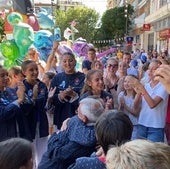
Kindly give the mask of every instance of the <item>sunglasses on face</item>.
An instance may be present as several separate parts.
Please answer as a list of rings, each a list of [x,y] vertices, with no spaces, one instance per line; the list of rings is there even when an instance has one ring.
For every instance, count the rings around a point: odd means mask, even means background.
[[[111,68],[117,68],[119,66],[116,64],[108,64],[107,67],[109,68],[113,67]]]

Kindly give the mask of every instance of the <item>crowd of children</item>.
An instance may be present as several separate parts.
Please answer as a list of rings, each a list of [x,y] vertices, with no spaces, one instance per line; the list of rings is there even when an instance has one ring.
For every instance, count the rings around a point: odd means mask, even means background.
[[[163,79],[165,75],[160,73],[164,63],[168,64],[168,57],[163,55],[151,55],[137,51],[133,53],[123,53],[122,58],[110,57],[104,65],[100,59],[96,57],[96,52],[94,48],[90,48],[88,52],[88,58],[82,62],[82,72],[76,70],[76,60],[74,54],[69,52],[62,54],[58,54],[58,45],[54,43],[52,53],[49,57],[46,64],[43,63],[39,60],[38,53],[35,49],[29,49],[27,59],[22,63],[21,67],[11,67],[8,71],[0,65],[0,141],[15,137],[20,137],[28,140],[32,142],[34,149],[35,166],[44,169],[49,167],[54,168],[67,168],[71,164],[75,162],[76,158],[83,156],[88,156],[92,153],[91,150],[95,150],[96,142],[94,126],[98,116],[104,112],[114,109],[120,110],[118,113],[124,112],[130,120],[133,126],[132,135],[126,139],[134,140],[138,138],[146,139],[155,142],[166,142],[170,143],[170,127],[168,119],[170,113],[166,113],[170,104],[168,101],[168,91],[170,91],[167,84]],[[72,167],[77,166],[80,159]],[[64,158],[62,155],[62,151],[66,154]],[[48,142],[49,135],[53,135],[51,137]],[[165,134],[165,125],[167,121],[166,130]],[[118,141],[112,144],[117,145]],[[100,142],[104,146],[106,143]],[[56,60],[60,57],[60,61]],[[105,156],[107,151],[104,151]],[[90,113],[94,114],[89,116]]]

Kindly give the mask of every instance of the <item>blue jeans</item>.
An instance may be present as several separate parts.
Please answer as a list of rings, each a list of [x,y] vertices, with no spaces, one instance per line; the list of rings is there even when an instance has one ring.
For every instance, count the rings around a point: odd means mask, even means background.
[[[138,125],[133,125],[133,130],[131,138],[131,140],[134,140],[138,138]]]
[[[158,128],[146,127],[142,125],[139,125],[138,128],[138,138],[141,139],[145,139],[155,142],[164,142],[164,128]]]

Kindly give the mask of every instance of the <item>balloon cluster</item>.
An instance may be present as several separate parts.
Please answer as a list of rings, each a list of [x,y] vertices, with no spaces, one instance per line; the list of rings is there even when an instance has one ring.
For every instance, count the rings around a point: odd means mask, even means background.
[[[4,58],[4,65],[8,68],[21,62],[24,58],[28,51],[31,46],[35,46],[40,54],[40,59],[46,61],[48,57],[51,52],[53,44],[53,41],[61,41],[61,33],[59,28],[53,26],[55,25],[52,16],[49,15],[45,9],[39,7],[37,14],[34,14],[32,10],[33,9],[33,5],[31,0],[26,0],[22,1],[18,0],[12,0],[13,10],[18,12],[9,12],[8,15],[3,18],[5,22],[4,29],[5,27],[5,33],[13,33],[13,39],[4,39],[0,44],[0,52]],[[72,50],[69,46],[61,44],[59,46],[59,50],[62,55],[65,52],[75,52],[78,61],[76,67],[80,69],[80,63],[84,57],[87,57],[87,52],[90,47],[93,47],[93,45],[88,43],[85,39],[80,38],[74,41],[74,34],[78,32],[78,31],[75,27],[77,23],[74,19],[70,24],[71,29],[65,32],[64,36],[68,41],[71,36],[73,41]],[[0,0],[1,5],[3,4],[5,7],[5,3],[9,2],[9,7],[11,7],[11,0]],[[54,30],[53,33],[48,30]],[[66,36],[66,32],[69,34]]]
[[[56,41],[60,41],[61,39],[61,33],[59,28],[58,27],[54,29],[54,35],[49,31],[47,30],[38,30],[41,28],[49,28],[53,27],[54,28],[54,22],[50,19],[48,19],[48,17],[49,16],[45,15],[45,12],[40,11],[36,17],[32,14],[27,15],[27,21],[25,21],[25,15],[21,15],[20,13],[16,12],[10,12],[5,19],[6,19],[5,26],[5,30],[6,32],[11,31],[13,35],[13,39],[11,40],[5,40],[0,43],[0,51],[1,53],[4,57],[4,64],[6,67],[10,67],[17,64],[17,61],[22,61],[28,51],[29,48],[32,44],[36,47],[40,54],[40,59],[46,61],[51,51],[54,39]],[[36,31],[35,33],[33,32]]]
[[[23,59],[23,58],[28,50],[29,46],[30,47],[34,40],[34,33],[33,28],[29,25],[25,23],[21,22],[23,21],[22,15],[16,12],[11,12],[7,17],[9,24],[13,26],[13,39],[11,40],[4,40],[0,45],[1,52],[4,57],[5,57],[5,61],[4,65],[7,67],[9,67],[16,64],[16,60],[19,59]]]

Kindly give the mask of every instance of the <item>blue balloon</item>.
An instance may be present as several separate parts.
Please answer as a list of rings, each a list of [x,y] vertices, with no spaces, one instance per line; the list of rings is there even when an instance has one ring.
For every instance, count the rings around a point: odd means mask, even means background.
[[[50,29],[54,28],[54,22],[52,18],[53,17],[49,15],[45,9],[41,8],[39,9],[41,10],[36,16],[39,23],[40,28],[45,29]]]
[[[47,61],[48,56],[50,55],[53,44],[53,36],[51,32],[47,30],[41,30],[37,32],[36,32],[34,41],[34,45],[37,49],[40,54],[40,59],[46,61]]]

